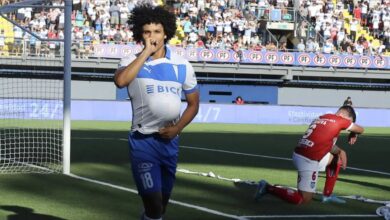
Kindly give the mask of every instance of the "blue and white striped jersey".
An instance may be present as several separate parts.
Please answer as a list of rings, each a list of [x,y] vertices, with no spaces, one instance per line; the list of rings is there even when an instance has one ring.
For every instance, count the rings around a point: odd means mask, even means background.
[[[137,76],[128,86],[128,92],[132,105],[133,117],[132,122],[131,131],[138,131],[144,134],[149,134],[160,131],[159,129],[178,120],[180,116],[181,104],[181,95],[183,90],[186,95],[197,91],[197,83],[195,73],[193,68],[189,62],[171,51],[167,46],[165,58],[153,60],[150,58],[144,63]],[[134,55],[121,59],[119,68],[127,67],[137,56]]]

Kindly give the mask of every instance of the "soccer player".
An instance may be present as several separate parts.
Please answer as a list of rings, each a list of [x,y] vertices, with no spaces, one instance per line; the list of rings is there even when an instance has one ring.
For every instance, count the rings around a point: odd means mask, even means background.
[[[114,76],[115,84],[120,88],[127,87],[132,106],[133,116],[131,130],[129,134],[129,143],[132,172],[140,196],[143,202],[144,210],[141,219],[145,220],[154,219],[161,219],[166,209],[174,183],[177,164],[179,141],[178,135],[186,125],[190,123],[197,113],[199,106],[199,94],[194,70],[190,63],[170,50],[165,44],[174,36],[176,29],[176,16],[161,6],[153,6],[145,4],[135,6],[128,21],[134,33],[134,40],[144,45],[143,49],[139,54],[122,58],[120,65]],[[186,96],[187,105],[180,118],[182,90]]]
[[[345,201],[333,195],[332,194],[338,175],[341,166],[344,170],[347,165],[347,153],[336,145],[337,138],[342,130],[346,130],[350,132],[348,139],[349,144],[353,145],[357,139],[357,134],[363,133],[364,129],[360,126],[354,123],[356,119],[356,115],[354,109],[350,106],[341,106],[335,114],[325,114],[314,120],[300,140],[293,154],[293,162],[298,171],[297,191],[291,189],[269,184],[264,180],[260,180],[255,196],[256,200],[260,199],[265,193],[270,193],[287,201],[296,204],[306,203],[311,201],[315,192],[318,179],[318,171],[326,171],[326,179],[323,194],[322,201],[326,202],[345,203]]]

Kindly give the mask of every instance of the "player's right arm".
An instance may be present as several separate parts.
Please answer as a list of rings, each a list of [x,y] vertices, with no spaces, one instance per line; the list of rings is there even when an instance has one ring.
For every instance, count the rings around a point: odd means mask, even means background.
[[[115,83],[117,87],[122,88],[128,86],[136,77],[138,73],[150,55],[156,51],[156,46],[154,40],[153,40],[149,38],[145,39],[146,44],[144,49],[129,65],[118,68],[115,73],[114,80]]]
[[[364,132],[364,128],[354,123],[353,123],[351,127],[347,129],[349,130],[348,131],[352,133],[352,132],[358,134],[362,134]]]
[[[364,132],[364,128],[354,123],[353,124],[348,130],[350,133],[348,137],[348,143],[351,145],[356,144],[354,143],[358,140],[357,139],[358,134],[362,134]]]

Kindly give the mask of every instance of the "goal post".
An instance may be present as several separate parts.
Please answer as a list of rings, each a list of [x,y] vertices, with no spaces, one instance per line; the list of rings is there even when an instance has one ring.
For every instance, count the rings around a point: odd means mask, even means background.
[[[71,24],[72,0],[65,0],[65,6],[55,6],[48,4],[50,1],[29,0],[0,7],[0,147],[0,173],[59,173],[70,174],[70,130],[71,60]],[[33,13],[38,13],[46,8],[58,8],[65,13],[65,20],[62,32],[63,38],[44,38],[37,30],[30,30],[20,24],[15,15],[20,8],[31,8]]]

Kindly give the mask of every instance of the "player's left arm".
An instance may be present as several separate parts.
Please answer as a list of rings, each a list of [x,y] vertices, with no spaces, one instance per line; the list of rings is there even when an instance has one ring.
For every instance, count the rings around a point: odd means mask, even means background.
[[[191,122],[198,112],[199,106],[199,91],[197,85],[196,75],[192,66],[187,60],[186,63],[186,78],[183,85],[183,90],[186,97],[187,102],[187,106],[183,113],[178,122],[170,126],[165,127],[159,130],[160,137],[172,139],[181,132],[184,128],[186,126]]]
[[[179,120],[176,124],[160,129],[159,133],[162,138],[166,138],[171,139],[178,135],[187,125],[191,122],[198,112],[199,106],[199,91],[197,90],[189,94],[186,94],[187,106]]]
[[[340,160],[341,160],[342,164],[343,165],[341,165],[343,169],[346,169],[347,163],[347,155],[345,151],[337,146],[338,145],[334,144],[330,152],[331,154],[338,155]]]
[[[178,127],[179,131],[178,133],[180,133],[184,128],[186,126],[191,122],[198,112],[199,106],[199,92],[198,90],[194,92],[189,94],[186,94],[187,106],[180,119],[177,123],[176,126]]]

